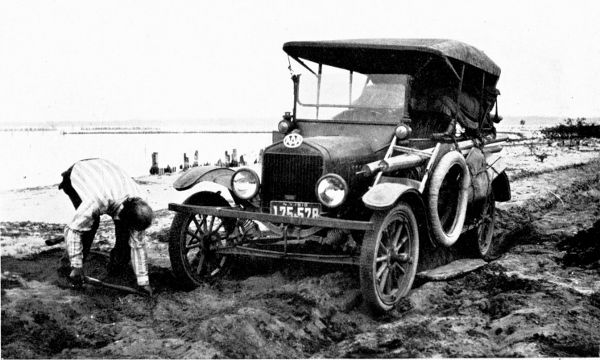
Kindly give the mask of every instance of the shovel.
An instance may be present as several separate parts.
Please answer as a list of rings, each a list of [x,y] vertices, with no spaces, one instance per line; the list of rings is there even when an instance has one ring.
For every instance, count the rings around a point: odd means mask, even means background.
[[[126,286],[113,284],[102,281],[98,279],[87,276],[84,276],[84,283],[94,286],[107,288],[121,291],[133,294],[144,296],[149,296],[149,294],[139,291],[134,288]]]
[[[126,286],[113,284],[105,282],[101,280],[88,276],[84,276],[84,283],[94,286],[107,288],[122,291],[128,293],[135,294],[143,296],[149,296],[149,294],[139,291],[134,288]],[[45,244],[48,246],[52,246],[65,241],[64,236],[59,236],[45,240]],[[103,256],[108,256],[101,252],[95,251],[89,251]]]

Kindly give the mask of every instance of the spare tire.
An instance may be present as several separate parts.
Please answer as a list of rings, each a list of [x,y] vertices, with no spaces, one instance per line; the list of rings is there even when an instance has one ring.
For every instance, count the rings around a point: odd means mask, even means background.
[[[454,244],[458,239],[462,231],[465,219],[468,201],[468,189],[470,182],[470,175],[464,157],[457,151],[451,151],[443,156],[438,163],[433,172],[430,180],[427,192],[428,197],[427,202],[427,212],[431,227],[431,233],[435,242],[440,245],[448,247]]]

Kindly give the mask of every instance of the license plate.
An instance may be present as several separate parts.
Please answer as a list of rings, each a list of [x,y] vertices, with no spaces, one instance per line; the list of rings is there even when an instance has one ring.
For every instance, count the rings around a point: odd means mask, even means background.
[[[271,214],[295,217],[312,218],[320,216],[321,210],[321,205],[318,203],[301,202],[279,201],[270,201],[270,210]]]

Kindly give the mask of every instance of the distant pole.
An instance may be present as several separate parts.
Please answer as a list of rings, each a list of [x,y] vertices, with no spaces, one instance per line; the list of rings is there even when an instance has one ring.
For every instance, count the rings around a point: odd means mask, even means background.
[[[232,152],[232,158],[230,167],[231,166],[236,167],[238,166],[237,155],[237,149],[234,148]]]
[[[151,175],[155,175],[159,173],[158,160],[158,152],[153,152],[151,156],[152,156],[152,164],[150,169],[150,173]]]
[[[189,167],[189,158],[188,158],[186,153],[183,154],[183,159],[184,163],[183,166],[183,170],[187,170]]]

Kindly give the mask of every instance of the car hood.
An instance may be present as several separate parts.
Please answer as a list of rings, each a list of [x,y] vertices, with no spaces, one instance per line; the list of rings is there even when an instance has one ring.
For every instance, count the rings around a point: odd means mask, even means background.
[[[374,156],[374,151],[370,146],[368,142],[363,139],[357,137],[339,136],[317,136],[317,137],[304,138],[304,143],[317,149],[330,161],[358,160],[359,161],[365,158],[369,158]]]

